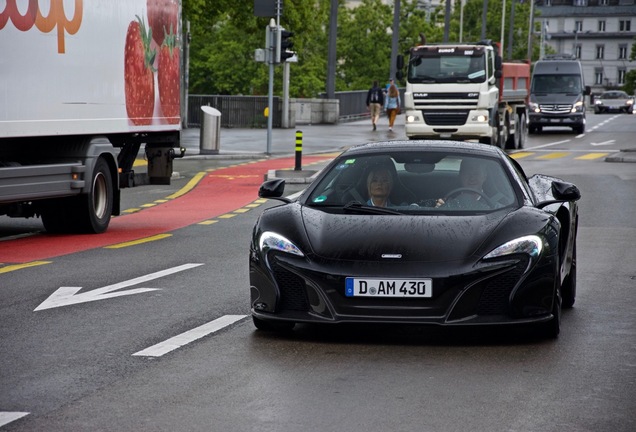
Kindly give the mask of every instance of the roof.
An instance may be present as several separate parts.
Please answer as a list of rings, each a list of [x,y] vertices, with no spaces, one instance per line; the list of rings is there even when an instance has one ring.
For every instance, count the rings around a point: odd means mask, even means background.
[[[462,153],[475,153],[492,157],[500,157],[503,152],[497,147],[491,145],[472,142],[445,140],[398,140],[392,141],[372,142],[351,147],[342,154],[347,155],[362,153],[377,153],[389,151],[415,151],[419,150],[442,151]]]

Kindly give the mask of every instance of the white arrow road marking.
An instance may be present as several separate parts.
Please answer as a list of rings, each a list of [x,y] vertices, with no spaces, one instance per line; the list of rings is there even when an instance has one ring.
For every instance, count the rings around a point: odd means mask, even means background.
[[[247,315],[226,315],[222,317],[178,335],[138,352],[134,353],[133,356],[159,357],[207,335],[218,331],[232,324],[245,318]]]
[[[94,301],[121,296],[157,290],[157,288],[141,288],[124,291],[113,292],[130,286],[135,285],[155,279],[203,265],[203,264],[190,263],[157,272],[115,284],[100,288],[84,293],[76,294],[83,287],[61,287],[33,311],[36,311],[80,303]]]
[[[598,143],[591,143],[592,146],[598,146],[611,145],[615,143],[615,140],[609,140],[604,142]]]
[[[29,414],[28,412],[0,412],[0,427],[16,420],[25,416]]]

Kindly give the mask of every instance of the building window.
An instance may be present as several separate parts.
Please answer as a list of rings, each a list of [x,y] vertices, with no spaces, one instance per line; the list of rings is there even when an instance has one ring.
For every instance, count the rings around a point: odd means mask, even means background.
[[[605,32],[606,30],[606,21],[602,20],[599,20],[598,23],[598,31],[601,32]]]
[[[577,59],[581,59],[581,45],[577,44],[574,48],[574,54]]]
[[[619,46],[619,51],[618,58],[619,60],[626,59],[627,59],[628,50],[626,44],[622,44],[620,45]]]
[[[596,48],[596,59],[604,59],[604,45],[597,45]]]
[[[595,85],[603,85],[603,70],[599,68],[596,68],[595,71]]]
[[[599,0],[599,6],[605,6],[609,5],[609,0]]]
[[[587,0],[573,0],[573,5],[576,6],[587,6]]]
[[[624,32],[630,32],[631,30],[631,21],[629,20],[620,20],[619,23],[619,31]]]
[[[575,25],[574,30],[576,32],[581,32],[583,29],[583,22],[581,21],[575,21]]]
[[[625,83],[626,69],[624,68],[620,68],[618,69],[617,84],[620,85],[624,85]]]

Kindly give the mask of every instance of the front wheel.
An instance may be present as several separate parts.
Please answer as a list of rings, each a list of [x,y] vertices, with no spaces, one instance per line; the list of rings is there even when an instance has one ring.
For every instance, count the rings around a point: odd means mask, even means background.
[[[93,170],[91,179],[92,185],[91,190],[89,194],[78,197],[78,227],[81,232],[92,233],[101,233],[105,231],[109,224],[112,212],[114,196],[113,184],[111,172],[108,164],[103,158],[99,158]]]

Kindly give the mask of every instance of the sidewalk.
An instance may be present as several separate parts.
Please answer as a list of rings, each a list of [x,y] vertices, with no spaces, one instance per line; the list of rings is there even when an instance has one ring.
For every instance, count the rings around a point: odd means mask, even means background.
[[[267,152],[267,129],[243,129],[221,128],[218,146],[218,154],[206,154],[201,152],[200,136],[201,130],[197,128],[182,129],[181,145],[187,149],[184,158],[213,159],[236,159],[291,156],[295,154],[296,140],[296,131],[302,131],[302,153],[307,155],[325,153],[340,152],[351,146],[376,141],[406,139],[404,132],[404,116],[397,117],[393,133],[388,131],[388,121],[386,117],[381,117],[377,130],[373,131],[370,119],[360,120],[332,125],[299,125],[293,129],[273,129],[269,156]]]

